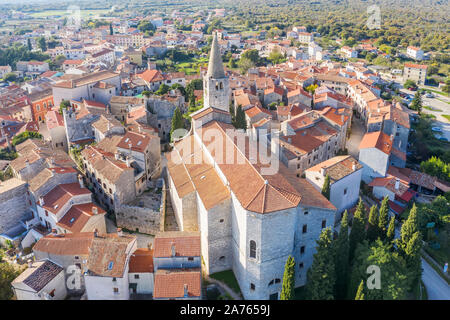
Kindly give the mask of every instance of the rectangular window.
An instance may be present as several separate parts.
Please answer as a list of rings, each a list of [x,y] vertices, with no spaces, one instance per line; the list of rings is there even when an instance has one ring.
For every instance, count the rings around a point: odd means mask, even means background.
[[[135,274],[134,277],[134,279],[139,279],[139,275],[137,274]]]
[[[305,246],[302,246],[300,249],[300,254],[304,254],[305,252]]]
[[[307,224],[303,225],[302,232],[303,234],[307,233],[307,225],[305,225]]]
[[[252,282],[250,285],[250,288],[253,292],[255,290],[255,286]]]
[[[322,228],[325,228],[326,226],[326,220],[322,220]]]
[[[117,288],[113,288],[113,292],[117,294],[118,292],[119,294],[119,289]]]

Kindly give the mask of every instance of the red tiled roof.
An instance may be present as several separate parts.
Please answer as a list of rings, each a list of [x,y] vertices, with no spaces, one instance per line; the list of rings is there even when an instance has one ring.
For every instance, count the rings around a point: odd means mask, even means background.
[[[129,263],[129,273],[153,273],[154,269],[153,258],[153,250],[147,249],[138,249],[131,255]]]
[[[175,249],[175,256],[190,257],[201,256],[200,245],[200,236],[198,233],[190,232],[166,232],[160,234],[155,237],[154,242],[154,258],[168,257],[172,257],[172,247],[176,248]]]
[[[186,288],[188,297],[201,297],[201,273],[199,269],[186,269],[176,270],[178,269],[167,270],[159,269],[155,275],[154,291],[153,296],[155,298],[183,298],[185,295],[185,286]]]

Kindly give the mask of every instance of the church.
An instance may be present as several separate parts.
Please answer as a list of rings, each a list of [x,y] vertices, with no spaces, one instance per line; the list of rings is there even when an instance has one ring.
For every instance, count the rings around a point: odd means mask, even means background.
[[[203,77],[204,107],[191,115],[191,129],[185,136],[175,142],[173,150],[167,154],[167,172],[171,200],[179,228],[183,231],[200,231],[201,239],[202,268],[208,274],[229,270],[233,271],[245,299],[278,299],[281,288],[285,264],[290,254],[294,257],[296,264],[295,274],[296,287],[305,285],[306,273],[312,262],[317,240],[323,228],[334,226],[336,209],[323,195],[304,179],[298,177],[279,160],[276,172],[265,170],[269,166],[258,152],[252,152],[256,144],[251,135],[235,129],[231,123],[231,116],[229,112],[230,96],[229,80],[224,71],[217,36],[214,34],[207,73]]]

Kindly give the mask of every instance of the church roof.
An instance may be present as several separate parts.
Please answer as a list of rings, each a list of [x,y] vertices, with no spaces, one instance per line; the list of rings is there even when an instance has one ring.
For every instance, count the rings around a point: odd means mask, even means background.
[[[223,66],[222,59],[216,33],[215,35],[214,33],[211,49],[210,58],[208,66],[207,77],[210,78],[216,79],[225,78],[224,68]]]

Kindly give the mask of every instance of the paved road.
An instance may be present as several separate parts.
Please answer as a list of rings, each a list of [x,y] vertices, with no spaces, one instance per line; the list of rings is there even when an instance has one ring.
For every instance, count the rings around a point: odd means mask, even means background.
[[[361,121],[355,117],[353,117],[352,121],[351,134],[348,140],[347,139],[346,148],[347,148],[350,155],[351,155],[357,159],[359,158],[359,146],[362,139],[365,133],[365,129]]]
[[[422,258],[422,266],[423,270],[422,279],[426,287],[428,296],[428,300],[450,300],[450,287],[445,280],[441,278],[435,270]]]

